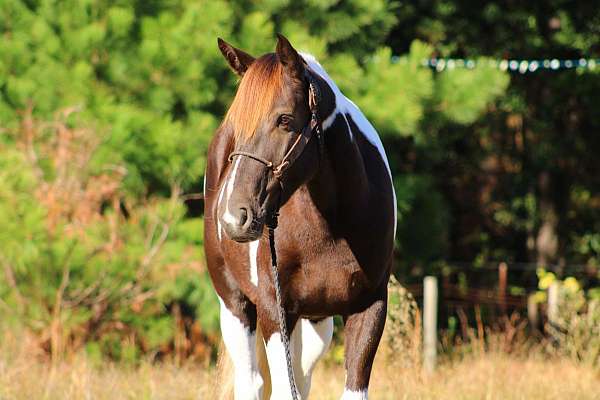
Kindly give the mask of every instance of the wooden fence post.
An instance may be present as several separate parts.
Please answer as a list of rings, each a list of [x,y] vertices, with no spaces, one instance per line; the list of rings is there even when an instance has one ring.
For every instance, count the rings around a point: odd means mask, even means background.
[[[507,283],[507,279],[508,267],[506,262],[500,262],[498,269],[499,287],[498,285],[499,293],[499,300],[501,312],[505,316],[507,311],[506,299]]]
[[[555,281],[550,286],[548,290],[548,320],[551,326],[556,326],[558,322],[558,310],[559,294],[560,286],[559,282]]]
[[[534,294],[530,294],[527,299],[527,310],[529,323],[532,330],[537,330],[539,326],[539,322],[538,305]]]
[[[423,294],[424,298],[424,302],[423,306],[424,310],[423,314],[424,354],[424,370],[429,373],[435,371],[437,352],[437,314],[438,292],[437,278],[432,276],[428,276],[424,278],[424,290]]]

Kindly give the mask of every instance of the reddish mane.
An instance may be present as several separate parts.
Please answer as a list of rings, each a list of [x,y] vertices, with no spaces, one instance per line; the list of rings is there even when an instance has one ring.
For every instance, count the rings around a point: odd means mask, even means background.
[[[273,105],[275,99],[282,92],[283,82],[283,68],[276,55],[272,53],[261,57],[251,64],[241,80],[235,97],[224,119],[224,123],[229,123],[233,129],[236,140],[240,138],[246,139],[252,137],[255,133],[261,121],[267,116]]]

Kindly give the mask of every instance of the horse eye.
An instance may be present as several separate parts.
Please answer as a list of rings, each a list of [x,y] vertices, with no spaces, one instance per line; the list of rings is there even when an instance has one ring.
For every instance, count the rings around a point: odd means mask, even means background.
[[[278,126],[282,127],[283,128],[288,128],[289,124],[292,122],[293,118],[291,115],[285,114],[281,114],[283,115],[280,115],[277,122]]]

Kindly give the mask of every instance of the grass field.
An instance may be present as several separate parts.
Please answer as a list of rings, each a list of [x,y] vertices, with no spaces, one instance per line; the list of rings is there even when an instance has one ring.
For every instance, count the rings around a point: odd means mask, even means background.
[[[542,399],[572,400],[600,399],[600,376],[598,371],[564,360],[545,360],[534,357],[513,357],[503,354],[488,353],[480,356],[471,356],[455,362],[442,365],[436,373],[426,376],[416,371],[393,369],[378,361],[375,366],[370,391],[370,399]],[[155,399],[174,400],[214,398],[214,390],[221,385],[214,369],[191,364],[178,367],[170,363],[157,364],[143,363],[135,368],[107,363],[94,367],[85,357],[75,357],[69,361],[57,362],[53,368],[52,363],[40,361],[31,356],[4,353],[0,358],[0,400],[25,400],[104,399],[108,400],[129,399]],[[338,399],[343,389],[344,372],[339,365],[318,365],[313,381],[312,399]]]

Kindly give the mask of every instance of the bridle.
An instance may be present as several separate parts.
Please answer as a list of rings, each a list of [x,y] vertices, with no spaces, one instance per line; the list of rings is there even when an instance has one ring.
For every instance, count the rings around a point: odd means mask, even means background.
[[[273,162],[255,154],[243,151],[233,151],[228,157],[228,161],[232,162],[235,156],[244,156],[255,160],[265,165],[273,174],[276,179],[280,180],[284,173],[298,158],[302,153],[312,137],[316,136],[319,141],[319,149],[321,156],[323,153],[324,142],[323,144],[322,124],[318,114],[318,107],[321,96],[319,88],[313,74],[306,69],[305,78],[308,83],[309,110],[311,115],[309,123],[299,132],[296,139],[279,164],[276,166]]]
[[[319,145],[320,160],[324,155],[324,142],[322,124],[318,112],[318,107],[321,97],[319,87],[312,73],[306,67],[305,75],[308,85],[309,108],[311,115],[309,124],[300,131],[296,139],[277,166],[271,161],[252,153],[241,151],[234,151],[227,157],[230,163],[235,156],[246,156],[263,164],[271,171],[283,190],[282,177],[287,169],[298,159],[313,136],[317,137]],[[274,232],[277,226],[281,197],[281,192],[275,208],[267,217],[265,223],[268,229],[271,260],[271,267],[278,311],[278,315],[281,338],[284,346],[288,377],[293,400],[298,400],[300,397],[295,380],[293,371],[289,340],[289,335],[287,330],[285,310],[283,305],[277,260]]]

